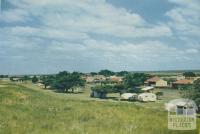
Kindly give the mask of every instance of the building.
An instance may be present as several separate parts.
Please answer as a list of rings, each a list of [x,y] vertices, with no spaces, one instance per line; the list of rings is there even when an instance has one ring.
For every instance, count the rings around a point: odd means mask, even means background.
[[[89,83],[93,83],[95,78],[91,76],[89,76],[85,78],[86,82]]]
[[[106,77],[102,75],[96,75],[94,76],[88,76],[85,78],[87,83],[97,83],[101,82],[106,81]]]
[[[145,81],[144,83],[146,86],[159,87],[167,87],[168,86],[167,81],[164,80],[157,76],[156,76],[154,77],[153,77]]]
[[[117,83],[122,83],[123,81],[123,77],[119,77],[114,75],[115,76],[111,76],[107,78],[110,82]]]
[[[179,75],[175,77],[177,78],[175,79],[180,80],[185,79],[185,76],[181,75]]]
[[[193,80],[189,79],[180,79],[182,80],[177,80],[177,81],[172,83],[172,87],[175,88],[177,88],[189,85],[193,84]]]

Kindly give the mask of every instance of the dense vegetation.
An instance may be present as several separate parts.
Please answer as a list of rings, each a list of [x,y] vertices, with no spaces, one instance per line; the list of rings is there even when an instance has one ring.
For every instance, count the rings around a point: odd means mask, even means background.
[[[193,72],[185,72],[184,71],[183,76],[185,76],[185,78],[189,78],[194,77],[197,75]]]
[[[81,74],[77,72],[70,73],[66,71],[61,72],[57,73],[59,74],[47,76],[42,76],[41,78],[42,82],[45,86],[45,88],[48,86],[50,86],[55,89],[56,89],[61,92],[68,92],[70,88],[71,90],[72,88],[72,92],[74,91],[74,87],[80,87],[85,85],[85,81],[82,79],[81,78]]]
[[[103,83],[100,84],[102,85],[98,85],[94,87],[92,87],[92,91],[95,91],[103,94],[112,93],[119,93],[121,94],[125,92],[132,92],[137,93],[141,92],[140,88],[138,88],[138,86],[143,85],[144,81],[148,79],[150,76],[150,75],[142,73],[128,73],[124,78],[122,83],[119,83],[111,85],[108,83],[109,84]]]
[[[182,91],[182,96],[186,98],[188,98],[194,100],[199,108],[200,111],[200,79],[196,79],[198,80],[194,81],[194,84],[187,86],[186,86],[181,89]]]

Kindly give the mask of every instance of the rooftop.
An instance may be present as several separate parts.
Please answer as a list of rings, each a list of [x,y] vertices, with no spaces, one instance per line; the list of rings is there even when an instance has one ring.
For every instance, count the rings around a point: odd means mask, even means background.
[[[156,76],[151,78],[145,81],[148,82],[156,82],[162,79],[157,76]]]

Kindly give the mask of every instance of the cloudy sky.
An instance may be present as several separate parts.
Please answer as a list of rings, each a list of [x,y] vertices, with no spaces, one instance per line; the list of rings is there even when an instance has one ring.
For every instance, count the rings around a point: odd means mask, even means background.
[[[0,25],[0,74],[4,74],[45,73],[55,73],[62,70],[87,72],[94,71],[98,71],[102,69],[110,69],[114,71],[127,70],[131,71],[148,70],[163,70],[200,69],[200,0],[1,0]]]

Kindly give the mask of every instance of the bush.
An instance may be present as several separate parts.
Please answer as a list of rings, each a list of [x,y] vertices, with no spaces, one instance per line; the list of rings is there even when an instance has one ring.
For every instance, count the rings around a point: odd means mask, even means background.
[[[38,81],[38,79],[35,75],[32,79],[32,83],[37,83]]]

